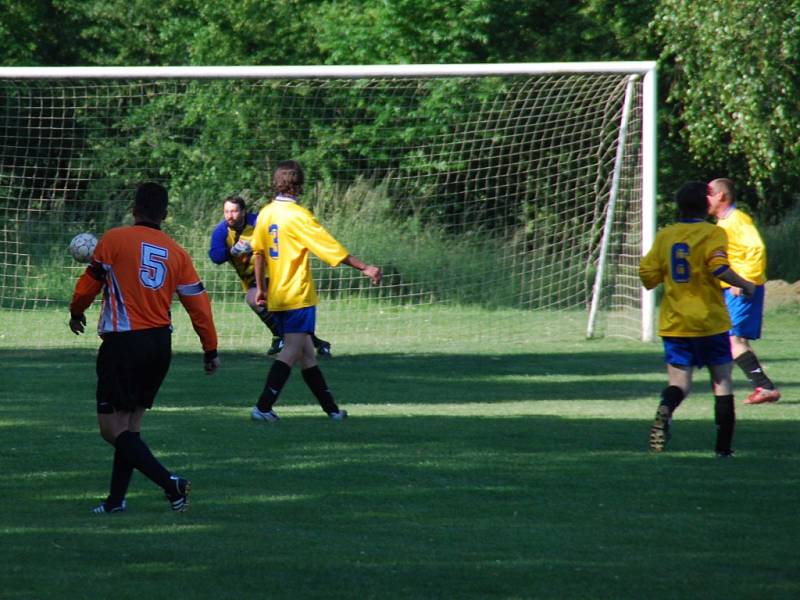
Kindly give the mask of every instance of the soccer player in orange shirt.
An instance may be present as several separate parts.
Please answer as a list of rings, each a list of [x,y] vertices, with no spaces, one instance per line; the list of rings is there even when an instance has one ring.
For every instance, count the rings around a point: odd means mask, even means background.
[[[313,253],[332,267],[345,264],[358,270],[378,285],[383,275],[379,267],[366,264],[351,254],[321,226],[311,212],[296,203],[303,189],[304,175],[301,165],[295,161],[281,161],[273,174],[273,187],[277,197],[260,211],[252,240],[258,303],[267,305],[274,314],[285,343],[269,371],[263,391],[250,416],[255,420],[277,421],[278,417],[273,407],[295,364],[299,364],[304,381],[315,396],[322,408],[332,420],[343,420],[348,412],[339,409],[316,361],[311,335],[315,331],[317,295],[312,277],[309,252]]]
[[[153,455],[140,435],[143,413],[151,407],[171,363],[171,329],[170,306],[175,293],[188,313],[201,342],[205,372],[212,375],[218,368],[217,337],[209,299],[188,253],[159,228],[166,217],[168,198],[166,189],[155,183],[144,183],[137,188],[133,210],[135,225],[110,229],[98,242],[90,264],[77,282],[70,305],[70,328],[76,335],[84,332],[86,321],[84,313],[101,291],[103,295],[98,331],[102,340],[97,357],[97,414],[101,437],[115,448],[109,496],[93,511],[97,514],[121,512],[126,508],[125,495],[135,467],[164,490],[173,510],[183,512],[187,507],[191,482],[169,472]]]
[[[662,338],[669,385],[663,390],[649,440],[650,448],[657,453],[663,451],[669,438],[672,415],[691,389],[693,369],[708,366],[715,400],[715,418],[717,433],[715,452],[720,457],[731,457],[735,417],[732,384],[732,358],[728,335],[730,322],[719,281],[742,288],[746,295],[752,296],[755,288],[753,283],[742,278],[730,268],[727,253],[727,239],[724,229],[704,221],[708,210],[707,185],[701,182],[691,182],[684,185],[676,194],[679,215],[678,222],[659,230],[652,247],[640,262],[640,278],[647,290],[663,283],[664,293],[659,312],[659,334]]]

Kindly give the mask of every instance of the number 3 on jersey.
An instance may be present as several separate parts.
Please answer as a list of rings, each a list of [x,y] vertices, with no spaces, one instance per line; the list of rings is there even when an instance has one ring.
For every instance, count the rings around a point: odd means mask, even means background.
[[[271,224],[268,229],[272,244],[269,249],[269,257],[272,259],[277,259],[279,255],[278,250],[278,224]]]
[[[141,260],[139,277],[141,282],[145,287],[156,290],[160,288],[164,284],[167,273],[167,268],[165,264],[168,258],[168,250],[165,248],[146,243],[142,243],[141,252]]]
[[[675,243],[671,249],[671,276],[674,282],[679,283],[686,283],[690,281],[691,273],[690,264],[688,260],[690,253],[690,249],[687,243]]]

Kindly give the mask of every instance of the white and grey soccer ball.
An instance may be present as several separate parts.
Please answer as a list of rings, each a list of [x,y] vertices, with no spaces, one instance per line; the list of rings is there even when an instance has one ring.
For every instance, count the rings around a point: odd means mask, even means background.
[[[73,238],[69,245],[69,253],[77,262],[86,263],[90,261],[97,242],[96,237],[90,233],[80,233]]]

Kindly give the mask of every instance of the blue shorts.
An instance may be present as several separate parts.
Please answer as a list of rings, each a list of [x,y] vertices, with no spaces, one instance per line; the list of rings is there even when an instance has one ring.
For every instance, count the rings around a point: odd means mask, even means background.
[[[304,333],[311,334],[315,331],[316,319],[316,307],[313,306],[304,308],[277,312],[273,313],[276,323],[277,334],[282,336],[289,333]]]
[[[730,292],[729,288],[724,289],[724,296],[732,324],[730,334],[751,340],[759,339],[761,335],[765,294],[765,289],[763,285],[757,285],[753,298],[749,299],[742,294],[736,296]]]
[[[702,367],[710,365],[719,365],[732,362],[732,357],[729,336],[726,332],[714,335],[699,337],[662,337],[666,363],[677,366],[691,366]]]

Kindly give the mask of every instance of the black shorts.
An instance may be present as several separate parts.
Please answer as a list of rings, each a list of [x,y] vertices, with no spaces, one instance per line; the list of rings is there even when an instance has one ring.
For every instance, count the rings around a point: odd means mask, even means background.
[[[116,333],[104,334],[98,353],[96,365],[97,381],[97,413],[102,414],[110,414],[118,410],[133,411],[138,407],[150,408],[170,366],[171,358],[171,329],[167,327]]]

